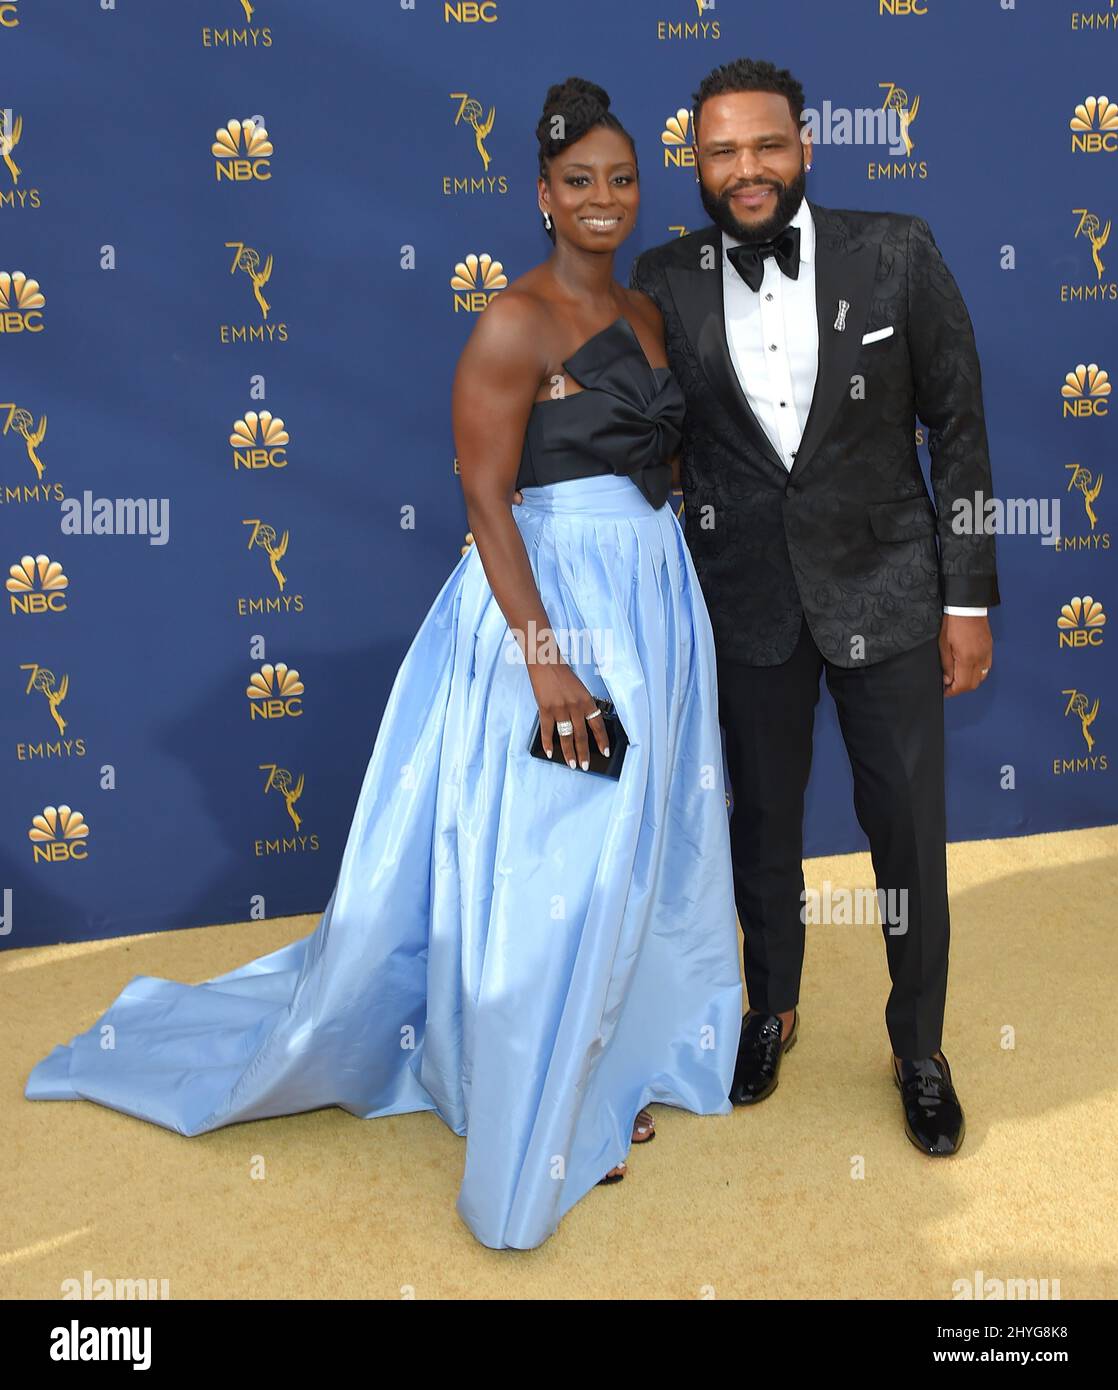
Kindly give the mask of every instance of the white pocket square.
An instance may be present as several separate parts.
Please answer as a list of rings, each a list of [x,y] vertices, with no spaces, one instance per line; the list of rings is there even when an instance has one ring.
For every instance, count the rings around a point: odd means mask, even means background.
[[[892,335],[894,331],[893,325],[867,333],[863,337],[861,341],[863,345],[880,340]]]

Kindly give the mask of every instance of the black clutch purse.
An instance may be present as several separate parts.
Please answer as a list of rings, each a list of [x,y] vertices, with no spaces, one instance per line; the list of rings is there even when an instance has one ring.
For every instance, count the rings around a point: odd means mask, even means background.
[[[591,730],[593,721],[587,731],[589,742],[589,772],[615,779],[619,778],[628,742],[627,736],[611,701],[598,697],[593,697],[601,710],[604,723],[609,756],[603,755]],[[529,747],[530,754],[554,765],[582,773],[581,767],[571,769],[565,759],[558,734],[553,732],[553,757],[549,759],[543,749],[540,721],[537,715]]]

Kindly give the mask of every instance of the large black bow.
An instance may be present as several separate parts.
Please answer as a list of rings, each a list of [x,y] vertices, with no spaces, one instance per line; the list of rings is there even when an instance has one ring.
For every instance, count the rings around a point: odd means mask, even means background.
[[[774,238],[765,242],[739,245],[727,248],[727,257],[746,284],[754,291],[758,291],[762,283],[764,271],[763,260],[770,255],[774,256],[780,269],[785,275],[794,280],[798,278],[800,255],[800,227],[788,226]]]

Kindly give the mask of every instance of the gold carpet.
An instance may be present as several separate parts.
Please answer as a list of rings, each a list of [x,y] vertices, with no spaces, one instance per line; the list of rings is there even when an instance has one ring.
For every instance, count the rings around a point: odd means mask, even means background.
[[[1118,1069],[1114,1020],[1118,948],[1118,828],[951,845],[952,967],[944,1048],[967,1114],[967,1137],[956,1159],[926,1159],[905,1139],[883,1022],[887,977],[880,926],[809,926],[799,1043],[785,1062],[779,1089],[766,1103],[722,1117],[701,1118],[658,1105],[656,1142],[633,1150],[625,1182],[589,1193],[538,1251],[492,1251],[478,1245],[453,1210],[465,1145],[429,1113],[365,1121],[335,1109],[238,1125],[189,1139],[88,1102],[29,1103],[21,1095],[28,1071],[52,1046],[89,1027],[134,974],[200,982],[311,931],[315,916],[0,953],[0,1042],[2,1049],[0,1297],[58,1298],[65,1279],[164,1279],[171,1298],[723,1298],[761,1297],[950,1299],[959,1279],[1047,1279],[1064,1299],[1114,1298],[1118,1181]],[[809,861],[808,886],[856,887],[872,884],[867,854]]]

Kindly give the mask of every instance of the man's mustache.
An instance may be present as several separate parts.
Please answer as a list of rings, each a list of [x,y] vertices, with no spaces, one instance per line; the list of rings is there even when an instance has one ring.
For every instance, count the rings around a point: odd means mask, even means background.
[[[780,192],[787,186],[781,182],[765,181],[753,181],[738,185],[731,189],[727,190],[722,194],[723,198],[728,198],[737,192],[747,189],[756,188],[770,187]]]

